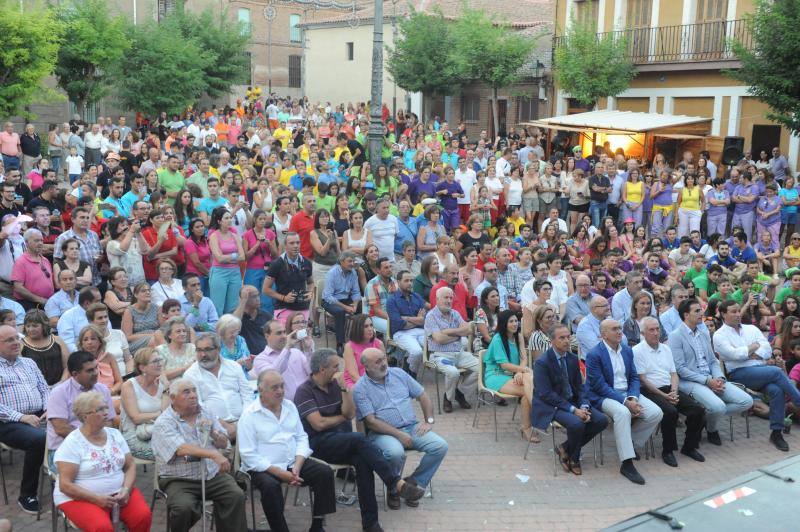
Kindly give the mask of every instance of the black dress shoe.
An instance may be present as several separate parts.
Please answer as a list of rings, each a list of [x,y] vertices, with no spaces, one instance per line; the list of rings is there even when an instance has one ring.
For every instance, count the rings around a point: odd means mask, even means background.
[[[397,492],[388,494],[387,499],[387,505],[389,509],[395,510],[399,510],[401,506],[401,498]]]
[[[471,405],[466,399],[462,392],[458,390],[456,390],[455,398],[461,409],[471,409]]]
[[[773,430],[770,435],[769,439],[772,444],[779,450],[784,452],[788,452],[789,448],[788,443],[783,439],[781,430]]]
[[[445,395],[443,398],[442,407],[444,412],[447,413],[452,413],[453,411],[453,406],[450,400]]]
[[[503,407],[508,406],[508,405],[507,401],[503,398],[497,398],[495,401],[496,406],[500,406]]]
[[[662,453],[662,459],[666,465],[673,467],[678,467],[678,464],[673,452],[665,452],[667,453]]]
[[[714,431],[716,432],[707,432],[707,436],[708,442],[714,445],[720,446],[722,445],[721,438],[718,431]]]
[[[620,473],[625,477],[632,482],[636,484],[643,485],[645,484],[645,479],[640,475],[638,471],[633,464],[631,459],[626,459],[622,464],[620,468]]]
[[[705,460],[704,456],[696,449],[681,449],[680,453],[689,457],[698,462],[704,462]]]
[[[384,532],[382,528],[378,522],[376,522],[371,525],[363,529],[364,532]]]

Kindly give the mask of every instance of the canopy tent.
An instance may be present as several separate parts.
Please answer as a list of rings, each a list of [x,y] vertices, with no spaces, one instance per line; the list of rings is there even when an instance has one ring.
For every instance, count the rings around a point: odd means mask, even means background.
[[[542,129],[575,132],[582,134],[585,153],[591,154],[593,145],[602,145],[608,141],[612,149],[621,149],[627,156],[634,152],[650,160],[650,152],[654,151],[656,137],[668,139],[675,143],[680,140],[704,139],[710,135],[712,119],[704,117],[610,110],[601,110],[553,117],[522,123],[522,126],[538,127]]]

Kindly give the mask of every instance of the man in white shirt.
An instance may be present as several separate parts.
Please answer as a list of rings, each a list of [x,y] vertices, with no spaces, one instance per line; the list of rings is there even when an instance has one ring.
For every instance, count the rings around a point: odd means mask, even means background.
[[[725,363],[729,378],[733,381],[744,385],[753,390],[760,391],[769,397],[770,426],[771,432],[769,440],[779,450],[786,452],[790,449],[782,436],[787,394],[795,406],[800,406],[800,394],[793,382],[786,376],[784,360],[779,357],[773,358],[770,344],[759,329],[755,326],[741,323],[741,310],[739,304],[731,300],[719,304],[719,311],[723,318],[725,324],[714,333],[714,345],[720,357]]]
[[[235,439],[236,429],[236,423],[240,417],[244,407],[253,400],[253,388],[248,381],[242,368],[237,362],[220,357],[220,339],[215,333],[205,332],[197,335],[195,343],[197,361],[186,370],[184,377],[194,382],[196,387],[201,407],[211,412],[219,418],[220,422],[226,429],[231,439]]]
[[[544,235],[546,227],[552,224],[557,224],[557,232],[561,232],[568,233],[568,228],[567,224],[565,220],[559,218],[559,209],[554,207],[550,209],[549,213],[549,217],[542,222],[540,234]]]
[[[65,344],[69,352],[76,352],[76,343],[81,330],[89,324],[86,314],[86,309],[94,303],[102,302],[99,290],[94,287],[85,287],[78,293],[78,305],[68,310],[61,315],[57,323],[57,334]],[[109,331],[111,328],[110,321],[108,325]]]
[[[662,459],[668,466],[677,467],[677,461],[673,453],[678,449],[676,433],[678,413],[686,415],[686,433],[681,453],[699,462],[704,462],[705,458],[698,451],[702,430],[705,425],[705,409],[687,394],[678,390],[679,377],[676,370],[672,353],[668,345],[659,342],[660,326],[657,319],[649,316],[643,319],[641,330],[643,340],[633,348],[634,362],[641,384],[641,393],[659,407],[663,413],[661,428],[663,441]]]
[[[643,485],[645,481],[633,464],[633,459],[638,457],[635,447],[643,447],[662,419],[663,414],[660,408],[646,397],[640,394],[640,384],[631,349],[622,343],[622,328],[620,323],[613,319],[604,319],[600,325],[601,341],[586,355],[586,378],[587,398],[594,407],[602,410],[609,418],[613,419],[613,429],[618,454],[621,462],[620,473],[633,483]]]
[[[644,279],[642,273],[638,271],[631,271],[626,274],[625,279],[625,288],[616,293],[612,300],[612,312],[613,318],[621,323],[625,323],[630,316],[632,303],[633,298],[643,289],[643,285]],[[651,307],[651,315],[656,317],[656,307],[654,303]],[[654,296],[648,292],[646,292],[652,301]]]
[[[239,422],[238,443],[241,459],[241,470],[249,473],[254,487],[260,491],[262,508],[269,524],[270,530],[285,532],[289,531],[284,515],[283,486],[309,486],[313,493],[313,503],[311,532],[322,532],[324,515],[336,513],[335,483],[332,469],[321,462],[307,459],[312,453],[308,438],[295,405],[284,397],[284,385],[282,376],[277,371],[267,370],[259,375],[258,384],[259,398],[246,407]]]
[[[461,157],[458,161],[458,166],[455,172],[455,179],[460,185],[465,195],[457,199],[459,210],[461,220],[467,221],[470,217],[471,197],[471,191],[476,182],[476,173],[472,168],[468,168],[466,158]]]
[[[510,160],[512,156],[512,152],[511,148],[506,148],[503,152],[502,156],[496,161],[496,165],[495,172],[496,177],[502,181],[503,177],[507,177],[510,175],[511,167]]]
[[[389,207],[390,201],[386,198],[382,198],[377,201],[375,215],[371,216],[364,224],[364,229],[371,231],[373,243],[379,248],[379,257],[386,257],[391,262],[395,261],[394,249],[395,237],[399,232],[399,228],[397,218],[393,215],[389,213]]]

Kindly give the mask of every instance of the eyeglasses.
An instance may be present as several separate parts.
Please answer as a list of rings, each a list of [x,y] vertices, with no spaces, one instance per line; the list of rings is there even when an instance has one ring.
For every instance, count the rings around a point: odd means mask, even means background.
[[[213,347],[207,347],[203,348],[197,347],[196,350],[197,352],[204,353],[208,353],[213,352],[217,350],[217,348],[212,346]]]
[[[496,269],[498,268],[486,268],[485,270],[484,268],[484,273],[491,273],[499,271]]]
[[[40,263],[40,268],[43,274],[45,275],[47,279],[50,279],[51,277],[50,273],[47,270],[44,266],[44,265]]]

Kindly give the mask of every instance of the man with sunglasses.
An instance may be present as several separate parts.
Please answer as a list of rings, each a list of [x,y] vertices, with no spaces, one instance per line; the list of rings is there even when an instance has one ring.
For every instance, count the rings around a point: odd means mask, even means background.
[[[35,308],[43,308],[47,301],[54,293],[54,287],[52,279],[52,264],[42,255],[43,247],[43,235],[38,229],[32,228],[25,231],[24,236],[27,250],[15,262],[12,270],[11,279],[14,285],[14,297],[27,310]]]

